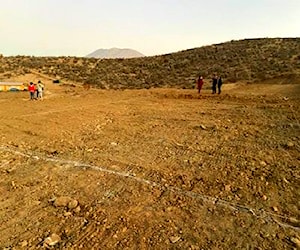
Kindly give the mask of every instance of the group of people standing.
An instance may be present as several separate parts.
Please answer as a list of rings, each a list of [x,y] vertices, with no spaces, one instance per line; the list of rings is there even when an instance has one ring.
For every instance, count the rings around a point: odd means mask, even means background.
[[[32,82],[31,81],[28,87],[28,90],[30,94],[30,100],[39,100],[37,99],[43,100],[43,98],[44,86],[40,80],[39,80],[37,84],[35,84]]]
[[[216,94],[217,92],[217,87],[218,89],[218,94],[221,94],[221,89],[223,82],[221,76],[214,75],[212,79],[212,94]],[[198,93],[200,94],[202,87],[204,83],[204,81],[203,76],[199,76],[198,80],[197,81],[197,85]]]

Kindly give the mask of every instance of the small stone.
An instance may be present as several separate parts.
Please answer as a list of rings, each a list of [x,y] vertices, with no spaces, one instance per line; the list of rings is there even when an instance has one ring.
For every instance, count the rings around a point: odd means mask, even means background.
[[[71,209],[73,209],[77,207],[78,205],[78,201],[74,199],[72,199],[68,204],[68,208]]]
[[[274,212],[278,212],[279,211],[277,207],[273,206],[275,207],[272,207],[272,208]]]
[[[225,185],[225,191],[227,192],[231,191],[231,185]]]
[[[288,148],[292,148],[296,145],[292,142],[287,142],[286,147]]]
[[[68,206],[69,202],[73,199],[72,198],[65,196],[61,196],[63,197],[56,198],[54,202],[54,206],[59,207],[64,207]]]
[[[69,228],[65,228],[67,229],[64,229],[64,234],[68,236],[70,235],[71,230]]]
[[[44,240],[44,244],[48,246],[53,246],[60,242],[61,240],[60,236],[54,233],[52,234],[50,234],[52,235],[48,237]]]
[[[285,178],[283,178],[283,181],[288,184],[290,182]]]
[[[300,240],[299,239],[295,237],[291,237],[290,239],[293,244],[298,248],[296,249],[300,249]]]
[[[200,127],[201,129],[206,130],[206,126],[205,126],[201,124]]]
[[[262,198],[265,202],[267,199],[268,199],[266,195],[263,195]]]
[[[32,205],[37,206],[41,204],[41,201],[34,201],[33,200]]]
[[[22,247],[26,247],[28,244],[29,243],[25,240],[21,242],[20,245]]]
[[[74,213],[79,213],[81,210],[80,206],[78,206],[74,209]]]
[[[260,161],[260,165],[263,166],[267,166],[267,163],[264,161]]]
[[[181,238],[180,236],[173,236],[169,238],[171,243],[175,243],[179,241]]]
[[[294,217],[290,217],[289,220],[289,222],[295,226],[299,227],[300,225],[300,221],[298,220],[296,220],[298,219]]]
[[[69,217],[73,215],[72,214],[71,212],[65,212],[64,215],[65,217]]]

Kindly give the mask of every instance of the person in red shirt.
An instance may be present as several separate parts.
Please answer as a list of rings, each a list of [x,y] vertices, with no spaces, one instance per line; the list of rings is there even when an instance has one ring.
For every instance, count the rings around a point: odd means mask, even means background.
[[[201,77],[200,75],[197,81],[197,86],[199,95],[200,94],[202,87],[204,83],[202,75]]]
[[[35,88],[34,84],[32,83],[34,82],[30,82],[30,85],[28,86],[28,90],[30,93],[30,100],[34,100]]]

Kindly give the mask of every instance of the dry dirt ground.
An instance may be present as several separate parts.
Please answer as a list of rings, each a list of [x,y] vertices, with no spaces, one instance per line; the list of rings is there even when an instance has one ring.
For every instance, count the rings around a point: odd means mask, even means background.
[[[29,101],[29,93],[0,93],[0,249],[254,249],[295,249],[300,247],[300,123],[300,85],[244,84],[224,85],[222,95],[212,95],[207,88],[200,96],[196,90],[156,89],[144,90],[85,90],[79,86],[57,86],[47,79],[41,79],[46,85],[46,92],[44,101]],[[37,81],[39,76],[27,75],[12,80]]]

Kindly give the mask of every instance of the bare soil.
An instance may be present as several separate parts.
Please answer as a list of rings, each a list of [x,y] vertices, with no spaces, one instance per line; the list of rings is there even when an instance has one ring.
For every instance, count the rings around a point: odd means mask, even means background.
[[[195,90],[161,89],[137,90],[86,90],[79,86],[53,84],[50,80],[45,78],[46,91],[44,101],[29,101],[29,93],[0,93],[0,249],[214,249],[291,249],[300,247],[300,142],[300,85],[244,84],[224,85],[222,95],[213,95],[206,88],[200,96]],[[37,81],[39,76],[27,75],[14,80]]]

